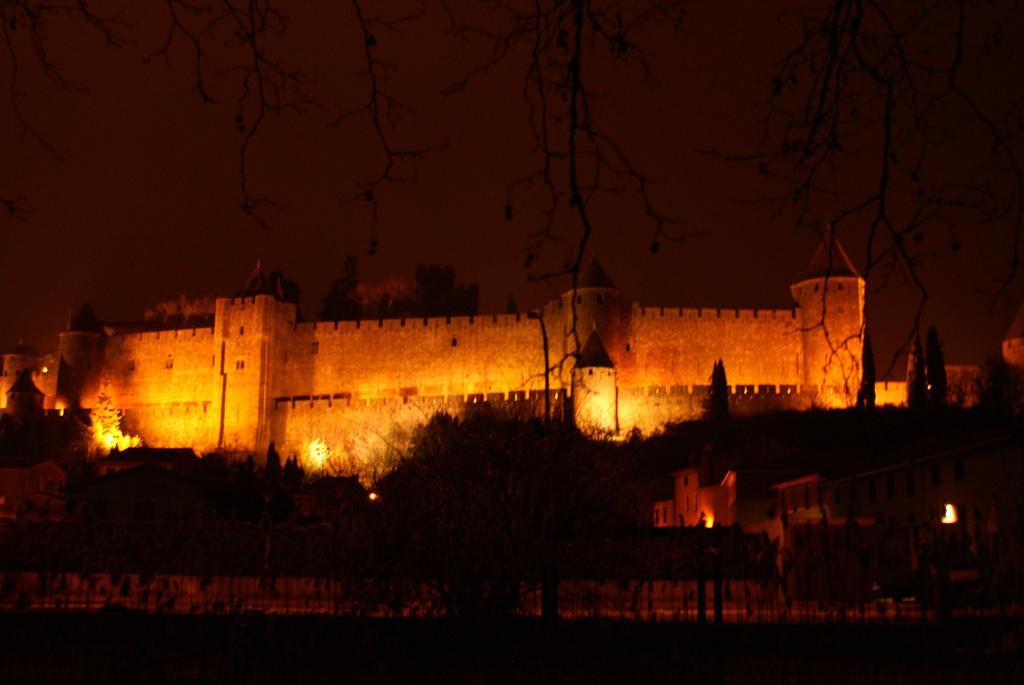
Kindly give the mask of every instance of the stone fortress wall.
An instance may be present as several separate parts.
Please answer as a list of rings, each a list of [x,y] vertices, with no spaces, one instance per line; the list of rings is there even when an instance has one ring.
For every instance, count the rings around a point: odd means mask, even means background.
[[[791,289],[796,307],[783,310],[661,308],[623,302],[617,289],[595,261],[580,278],[577,290],[543,306],[542,321],[524,314],[298,322],[296,307],[266,288],[261,272],[234,298],[217,298],[212,327],[141,331],[115,325],[100,331],[66,331],[61,337],[60,378],[50,400],[58,406],[92,406],[103,384],[125,414],[126,428],[154,446],[190,446],[202,452],[215,450],[248,452],[261,459],[271,441],[283,456],[303,456],[313,440],[322,441],[340,461],[356,462],[392,449],[437,411],[458,415],[479,404],[498,405],[534,416],[543,414],[545,340],[553,367],[549,378],[554,411],[607,434],[625,434],[634,428],[648,434],[671,422],[697,418],[702,413],[714,360],[724,360],[736,413],[816,406],[842,406],[854,399],[822,360],[821,297],[828,291],[827,328],[834,339],[855,343],[843,352],[845,362],[859,362],[859,342],[863,329],[863,283],[836,242],[823,243],[806,274]],[[590,347],[589,338],[596,338],[597,357],[581,356],[576,365],[576,339]],[[834,260],[845,268],[823,277],[821,263]],[[596,409],[580,414],[589,401]]]

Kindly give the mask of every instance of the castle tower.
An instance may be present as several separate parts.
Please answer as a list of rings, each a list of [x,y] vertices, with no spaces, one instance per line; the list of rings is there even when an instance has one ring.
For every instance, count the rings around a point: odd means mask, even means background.
[[[16,379],[6,393],[7,403],[5,412],[18,421],[22,421],[33,416],[41,415],[43,411],[44,394],[36,387],[31,378],[31,372],[27,369],[23,369],[18,374]]]
[[[44,395],[53,393],[52,383],[47,383],[53,378],[43,356],[34,348],[19,342],[18,346],[11,351],[0,355],[0,398],[0,409],[6,407],[7,392],[24,369],[33,374],[39,374]]]
[[[261,264],[257,263],[255,270],[242,288],[232,298],[217,298],[215,305],[215,364],[219,375],[216,400],[217,448],[229,451],[247,452],[256,456],[264,454],[270,442],[269,416],[271,408],[274,373],[283,360],[283,342],[294,327],[298,312],[286,280],[279,272],[264,274]]]
[[[573,355],[578,349],[573,334],[573,321],[575,305],[576,332],[581,350],[592,334],[597,333],[609,357],[613,360],[618,358],[623,344],[622,315],[619,292],[596,258],[580,273],[575,292],[575,304],[573,290],[566,291],[562,297],[563,355]]]
[[[59,334],[59,358],[57,372],[57,404],[59,408],[92,407],[98,394],[106,335],[101,322],[93,309],[88,303],[84,303],[69,322],[68,329]]]
[[[618,411],[616,369],[597,332],[592,332],[582,350],[572,373],[572,394],[574,421],[576,426],[583,432],[588,434],[611,435],[618,433]]]
[[[802,344],[802,384],[808,389],[817,389],[817,403],[823,406],[836,407],[850,406],[855,400],[861,377],[862,338],[864,329],[865,284],[829,226],[805,273],[791,287],[791,293],[799,309],[798,314]]]
[[[1020,367],[1024,367],[1024,304],[1022,304],[1015,317],[1002,343],[1002,354],[1004,359],[1008,364]]]

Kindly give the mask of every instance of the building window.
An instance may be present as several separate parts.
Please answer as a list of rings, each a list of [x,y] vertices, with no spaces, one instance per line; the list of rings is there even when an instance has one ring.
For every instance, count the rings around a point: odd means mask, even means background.
[[[245,330],[244,326],[240,326],[239,331],[239,336],[244,335],[245,331]]]
[[[318,354],[319,352],[319,341],[313,341],[312,346],[312,353],[314,354]]]
[[[908,498],[915,496],[916,491],[916,487],[913,470],[906,474],[906,494]]]
[[[165,362],[165,369],[173,369],[173,358],[169,357],[168,357]]]
[[[933,464],[931,468],[931,482],[933,486],[938,486],[941,482],[941,469],[940,464]]]
[[[236,363],[236,370],[242,370],[245,368],[245,364],[244,360],[237,360]]]
[[[965,480],[965,466],[963,460],[956,460],[954,463],[954,479],[959,482]]]
[[[452,347],[456,347],[458,345],[458,341],[456,337],[453,337],[451,341],[451,343]]]
[[[890,473],[886,479],[886,490],[887,498],[891,501],[895,499],[896,493],[895,483],[895,479],[894,475]]]

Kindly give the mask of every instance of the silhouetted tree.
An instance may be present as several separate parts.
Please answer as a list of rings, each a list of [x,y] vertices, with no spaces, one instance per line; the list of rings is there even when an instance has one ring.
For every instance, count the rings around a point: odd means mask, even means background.
[[[720,359],[714,363],[710,381],[711,385],[707,403],[705,409],[705,418],[713,424],[719,425],[728,421],[729,415],[729,391],[724,362]]]
[[[340,320],[356,320],[362,317],[362,306],[356,297],[356,290],[359,284],[357,269],[358,264],[357,259],[354,255],[348,255],[345,260],[342,275],[334,280],[330,285],[328,291],[321,302],[320,315],[321,320],[335,321]]]
[[[908,358],[906,389],[908,407],[912,409],[920,409],[925,407],[928,401],[925,365],[919,337],[915,335]]]
[[[392,556],[390,568],[396,580],[426,578],[433,584],[449,615],[469,618],[510,614],[518,607],[524,582],[539,581],[551,568],[552,557],[568,538],[603,534],[621,523],[619,498],[628,496],[630,482],[605,452],[567,425],[545,426],[541,420],[518,421],[488,412],[475,412],[462,420],[439,414],[418,432],[408,457],[393,472],[378,483],[388,539],[383,546]]]
[[[870,338],[869,333],[865,330],[862,352],[862,377],[857,399],[857,406],[860,408],[873,409],[876,401],[875,393],[876,371],[873,350]]]
[[[300,487],[305,475],[304,470],[298,462],[297,458],[293,456],[286,460],[282,473],[282,482],[286,487],[294,489]]]
[[[282,466],[280,461],[280,457],[273,441],[269,445],[266,458],[266,462],[264,470],[267,479],[273,482],[277,482],[281,476]]]
[[[927,332],[925,354],[928,396],[932,406],[941,406],[945,404],[948,390],[948,382],[943,353],[937,330],[934,326],[930,326]]]

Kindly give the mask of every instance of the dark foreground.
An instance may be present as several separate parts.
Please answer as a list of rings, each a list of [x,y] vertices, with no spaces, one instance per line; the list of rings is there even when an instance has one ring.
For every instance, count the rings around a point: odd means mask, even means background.
[[[0,615],[0,683],[124,683],[128,682],[241,683],[373,682],[436,683],[542,682],[715,683],[1024,683],[1024,625],[992,620],[947,625],[707,626],[613,622],[573,622],[551,627],[535,621],[508,621],[496,625],[470,626],[444,621],[347,620],[317,617],[159,616],[120,613]]]

